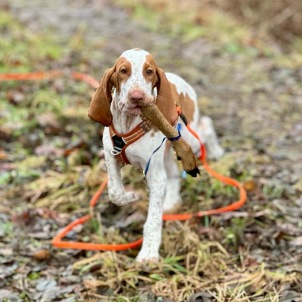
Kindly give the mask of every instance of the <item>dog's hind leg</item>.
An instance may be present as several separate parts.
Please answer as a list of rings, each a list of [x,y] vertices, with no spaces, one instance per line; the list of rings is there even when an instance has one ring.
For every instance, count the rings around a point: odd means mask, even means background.
[[[146,176],[148,186],[149,190],[149,205],[148,210],[147,219],[145,223],[143,232],[144,238],[142,247],[136,259],[139,262],[157,262],[159,259],[159,249],[161,241],[162,226],[163,202],[165,192],[167,177],[164,168],[163,157],[163,153],[158,156],[153,158],[152,168]]]
[[[218,159],[224,154],[224,150],[223,149],[219,144],[216,133],[214,128],[213,123],[211,118],[207,116],[203,116],[202,118],[201,116],[200,122],[198,126],[198,133],[203,143],[205,144],[207,152],[207,157],[211,159]]]
[[[165,169],[167,176],[167,182],[164,202],[163,207],[164,212],[170,212],[176,210],[177,207],[181,204],[180,187],[180,174],[176,160],[175,160],[171,150],[170,148],[165,152],[164,163]]]

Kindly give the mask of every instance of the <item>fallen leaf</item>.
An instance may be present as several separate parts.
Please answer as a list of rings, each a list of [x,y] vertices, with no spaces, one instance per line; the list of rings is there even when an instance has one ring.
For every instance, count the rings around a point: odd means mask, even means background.
[[[293,186],[294,188],[295,189],[300,192],[302,192],[302,178]]]
[[[293,246],[302,246],[302,236],[300,236],[290,241],[289,244]]]
[[[85,279],[83,282],[86,289],[96,290],[98,286],[102,285],[103,283],[100,281],[96,279],[90,278],[89,279]]]
[[[18,266],[17,262],[9,265],[0,265],[0,280],[5,278],[9,278],[7,277],[14,275],[16,270]],[[3,297],[1,296],[0,296],[1,298]]]
[[[16,167],[15,163],[11,163],[5,162],[2,164],[0,164],[0,171],[11,171],[15,169]]]
[[[57,286],[50,288],[48,288],[44,291],[40,301],[53,301],[56,297],[60,295],[59,287],[55,287]]]
[[[248,254],[244,261],[244,266],[250,266],[248,267],[252,266],[259,265],[259,262],[257,261],[258,260],[249,255]]]
[[[137,223],[145,221],[146,217],[141,213],[137,211],[135,212],[129,216],[124,220],[117,222],[116,226],[124,228],[127,227],[133,223]]]
[[[12,217],[12,221],[17,224],[25,225],[29,223],[32,219],[32,214],[30,210],[28,209],[26,209],[26,210],[19,214],[13,215]]]
[[[277,225],[281,232],[285,233],[287,235],[297,236],[302,234],[302,230],[301,228],[294,225],[295,224],[287,223],[278,223]]]
[[[65,149],[63,154],[65,155],[63,156],[67,156],[69,155],[73,152],[78,149],[82,149],[86,147],[86,145],[84,141],[81,140],[77,142],[72,144],[66,149]]]
[[[7,159],[8,156],[7,153],[6,153],[2,150],[0,150],[0,160],[3,160]]]
[[[9,248],[1,248],[0,251],[0,255],[3,256],[12,256],[13,254],[13,249]]]
[[[23,101],[25,97],[23,93],[16,91],[8,91],[7,94],[7,98],[9,102],[15,105],[17,105],[23,102]]]
[[[55,114],[51,112],[47,112],[42,114],[41,114],[37,116],[37,120],[40,126],[44,128],[50,128],[54,130],[60,130],[61,127],[59,122]]]
[[[37,239],[46,239],[46,240],[51,238],[51,236],[49,232],[41,231],[40,232],[38,231],[36,232],[32,232],[34,233],[29,232],[27,233],[28,237],[34,238]]]
[[[49,259],[51,256],[51,252],[48,250],[43,249],[33,253],[32,256],[35,260],[42,261]]]
[[[18,297],[18,294],[17,294],[5,289],[1,290],[0,291],[0,295],[1,299],[0,301],[13,301],[18,302],[22,300]]]
[[[75,302],[76,300],[76,298],[74,297],[70,297],[68,298],[67,298],[63,300],[60,301],[62,302]]]
[[[55,279],[41,279],[39,283],[37,284],[36,289],[39,291],[44,291],[52,289],[55,287],[56,287],[57,283]]]
[[[273,239],[274,238],[276,242],[280,242],[286,235],[286,233],[282,231],[279,231],[273,235]]]
[[[228,220],[234,218],[248,217],[249,215],[249,213],[247,212],[242,212],[236,211],[238,212],[233,211],[235,212],[226,212],[222,214],[221,215],[221,219],[224,220]]]
[[[243,185],[246,191],[248,192],[252,192],[256,190],[257,188],[257,183],[255,181],[251,180],[249,181],[247,181],[243,183]]]
[[[35,154],[42,156],[41,155],[47,156],[51,155],[58,156],[56,157],[62,156],[63,152],[63,149],[58,148],[53,145],[51,145],[48,143],[41,145],[35,148]]]
[[[213,227],[200,227],[198,230],[198,235],[201,235],[206,234],[211,238],[215,238],[215,236],[217,237],[219,233],[217,229]]]

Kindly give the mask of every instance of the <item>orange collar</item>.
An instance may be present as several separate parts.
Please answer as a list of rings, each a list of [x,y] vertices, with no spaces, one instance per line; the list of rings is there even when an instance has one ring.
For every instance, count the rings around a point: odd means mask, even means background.
[[[130,164],[130,163],[126,156],[125,151],[127,147],[138,140],[145,134],[150,131],[151,127],[151,123],[150,122],[145,120],[138,124],[135,128],[128,132],[124,134],[118,133],[112,123],[109,127],[110,135],[113,146],[112,151],[111,149],[111,154],[117,157],[118,160],[122,162],[123,165]]]

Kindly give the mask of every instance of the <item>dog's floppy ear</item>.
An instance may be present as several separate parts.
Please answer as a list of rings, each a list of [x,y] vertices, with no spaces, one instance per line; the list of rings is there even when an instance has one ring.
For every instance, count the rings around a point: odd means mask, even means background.
[[[88,112],[88,116],[93,120],[102,124],[105,126],[110,126],[112,122],[112,115],[110,110],[110,106],[112,99],[112,89],[114,85],[114,75],[116,68],[115,66],[106,71],[103,76],[98,87],[93,96],[90,104]]]
[[[178,115],[176,108],[176,104],[172,93],[170,84],[163,70],[157,67],[156,72],[158,79],[156,86],[157,88],[157,95],[156,104],[162,113],[171,125],[173,125],[177,119]]]

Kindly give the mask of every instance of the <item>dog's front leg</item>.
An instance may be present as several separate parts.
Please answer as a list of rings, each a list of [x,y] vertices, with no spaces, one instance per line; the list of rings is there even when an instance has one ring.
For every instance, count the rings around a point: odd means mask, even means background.
[[[163,204],[167,179],[167,178],[162,161],[156,165],[152,165],[151,169],[147,175],[147,182],[149,189],[149,205],[147,219],[145,223],[143,232],[144,238],[142,247],[136,259],[139,262],[149,262],[147,261],[156,262],[159,260],[159,249],[161,241],[162,226]]]
[[[134,192],[125,192],[123,184],[121,178],[121,165],[117,158],[110,153],[112,146],[110,137],[104,132],[104,152],[106,163],[108,175],[108,188],[109,198],[115,205],[122,206],[128,203],[133,202],[138,200],[138,198]]]

